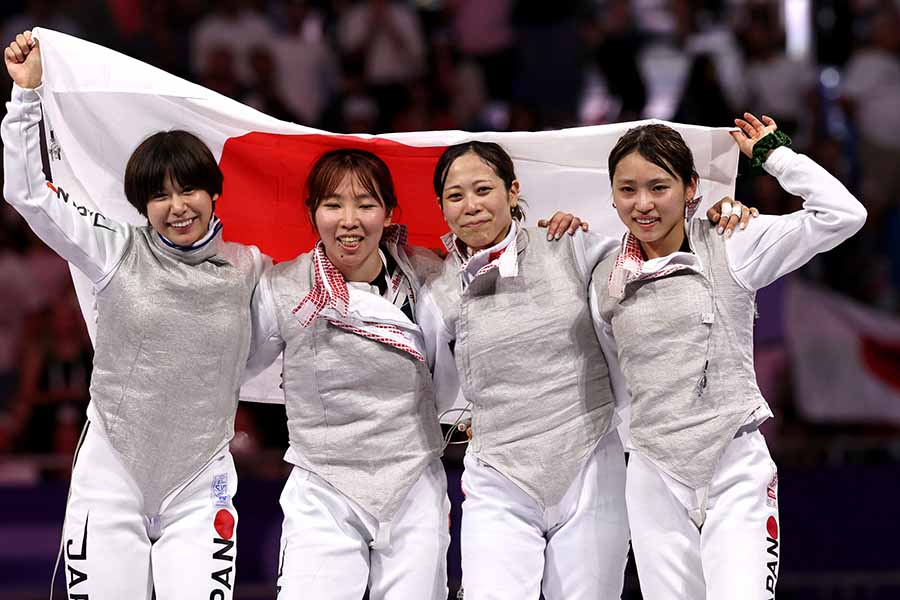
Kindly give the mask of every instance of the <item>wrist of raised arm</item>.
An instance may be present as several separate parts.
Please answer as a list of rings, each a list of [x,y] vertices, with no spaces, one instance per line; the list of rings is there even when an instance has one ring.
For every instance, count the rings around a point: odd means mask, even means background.
[[[33,88],[26,88],[14,83],[12,91],[11,99],[13,103],[33,103],[40,102],[41,98],[40,94],[43,90],[43,85],[41,84]]]

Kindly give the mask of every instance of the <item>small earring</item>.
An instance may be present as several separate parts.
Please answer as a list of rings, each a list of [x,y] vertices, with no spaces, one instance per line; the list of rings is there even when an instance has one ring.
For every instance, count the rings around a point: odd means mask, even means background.
[[[616,204],[613,200],[612,205],[613,206],[611,207],[616,208]]]

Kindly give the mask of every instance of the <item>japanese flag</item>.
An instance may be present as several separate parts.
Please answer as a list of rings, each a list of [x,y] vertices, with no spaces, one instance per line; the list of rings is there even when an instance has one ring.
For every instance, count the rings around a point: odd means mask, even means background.
[[[304,209],[304,181],[314,161],[327,150],[343,147],[365,148],[379,155],[392,170],[400,207],[394,221],[409,225],[411,244],[437,248],[446,228],[431,185],[433,167],[446,146],[472,139],[498,142],[513,157],[530,225],[559,209],[575,213],[589,222],[592,230],[619,237],[624,230],[612,207],[606,157],[620,136],[636,122],[537,132],[485,132],[439,131],[376,135],[338,135],[282,121],[207,89],[106,48],[48,29],[35,29],[35,36],[40,40],[44,71],[43,107],[53,183],[86,199],[88,208],[120,222],[142,224],[146,221],[124,199],[122,179],[129,155],[144,138],[158,130],[183,129],[198,135],[211,149],[224,174],[224,189],[215,209],[224,225],[224,239],[255,245],[278,261],[290,259],[314,246],[315,238]],[[693,151],[706,204],[733,194],[739,152],[727,129],[669,124],[679,130]],[[91,283],[74,268],[73,277],[92,338],[96,329]]]

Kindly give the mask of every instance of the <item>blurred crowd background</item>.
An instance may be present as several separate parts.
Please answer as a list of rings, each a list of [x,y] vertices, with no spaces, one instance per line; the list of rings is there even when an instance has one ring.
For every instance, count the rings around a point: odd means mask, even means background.
[[[884,406],[857,417],[834,418],[797,399],[804,395],[787,338],[792,325],[786,305],[790,281],[782,280],[760,292],[756,358],[760,385],[778,416],[764,430],[782,474],[795,468],[795,496],[822,508],[817,523],[842,531],[832,539],[873,548],[882,560],[840,565],[811,561],[809,580],[782,567],[786,598],[896,598],[900,592],[900,555],[889,540],[872,542],[860,528],[886,532],[879,515],[900,516],[895,506],[900,459],[900,192],[900,4],[891,0],[395,0],[38,0],[0,4],[0,39],[5,44],[25,28],[44,26],[102,44],[196,82],[278,118],[345,134],[444,129],[491,130],[536,130],[654,118],[724,127],[745,110],[772,116],[793,138],[795,148],[810,155],[854,191],[870,212],[864,231],[787,279],[810,282],[822,297],[865,315],[870,330],[883,334],[869,349],[869,364],[885,389]],[[92,352],[65,263],[37,239],[12,209],[0,205],[0,490],[40,490],[66,480],[88,402]],[[242,405],[233,446],[243,476],[280,483],[286,471],[279,458],[286,445],[282,407]],[[783,192],[773,178],[758,176],[743,161],[736,197],[766,213],[781,214],[799,209],[799,200]],[[449,453],[448,466],[456,469],[459,453]],[[0,76],[4,91],[12,85],[4,70]],[[893,481],[883,483],[881,473],[893,473]]]

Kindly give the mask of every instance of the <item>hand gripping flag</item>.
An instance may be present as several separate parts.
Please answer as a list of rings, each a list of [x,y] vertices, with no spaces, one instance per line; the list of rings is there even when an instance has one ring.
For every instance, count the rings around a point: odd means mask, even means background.
[[[448,145],[475,139],[500,143],[512,156],[527,206],[528,225],[561,209],[578,215],[590,223],[592,230],[619,237],[624,230],[612,207],[606,158],[619,137],[638,122],[536,132],[487,132],[437,131],[375,135],[339,135],[281,121],[224,96],[109,49],[47,29],[35,29],[35,36],[40,40],[44,71],[43,107],[52,179],[57,185],[84,198],[89,208],[120,222],[142,224],[146,222],[124,199],[122,180],[128,156],[143,139],[158,130],[183,129],[196,134],[208,144],[224,173],[224,190],[215,210],[225,225],[224,237],[230,241],[254,244],[277,261],[290,259],[312,248],[316,239],[304,210],[304,181],[314,161],[326,151],[342,147],[364,148],[379,155],[391,169],[400,205],[394,220],[408,225],[410,244],[441,248],[439,238],[446,230],[431,184],[433,169],[440,154]],[[708,203],[733,194],[739,151],[728,133],[729,129],[670,124],[682,134],[693,152],[701,179],[700,190]],[[91,283],[73,268],[73,277],[92,339],[96,328]]]

